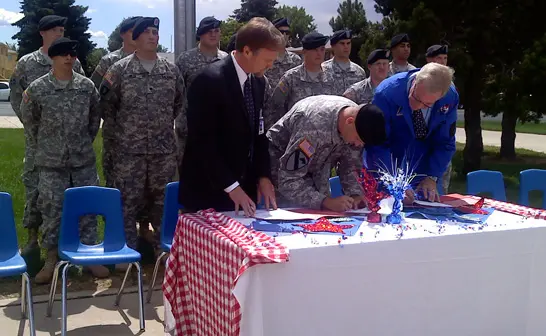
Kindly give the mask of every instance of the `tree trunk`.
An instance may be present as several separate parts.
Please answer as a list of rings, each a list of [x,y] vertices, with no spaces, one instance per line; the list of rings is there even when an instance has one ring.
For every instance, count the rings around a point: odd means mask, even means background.
[[[516,132],[515,131],[517,120],[517,116],[509,111],[504,111],[502,119],[502,131],[501,140],[500,157],[508,159],[515,159],[516,156],[515,147]]]
[[[466,142],[463,153],[463,173],[466,177],[466,174],[472,171],[479,170],[481,166],[481,157],[483,153],[483,144],[481,124],[481,94],[483,87],[483,82],[481,77],[482,71],[471,72],[470,76],[465,83],[465,98],[464,107]]]

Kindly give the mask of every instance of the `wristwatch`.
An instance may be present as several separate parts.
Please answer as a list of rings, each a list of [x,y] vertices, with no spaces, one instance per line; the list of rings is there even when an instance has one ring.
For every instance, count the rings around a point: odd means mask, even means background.
[[[435,182],[437,182],[438,178],[435,176],[426,176]]]

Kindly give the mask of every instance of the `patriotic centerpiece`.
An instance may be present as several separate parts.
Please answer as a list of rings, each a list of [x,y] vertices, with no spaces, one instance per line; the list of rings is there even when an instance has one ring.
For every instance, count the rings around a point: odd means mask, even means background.
[[[363,167],[358,177],[358,181],[363,189],[363,197],[367,205],[367,208],[372,212],[367,215],[367,221],[370,223],[381,223],[381,216],[378,212],[381,208],[379,204],[381,200],[389,196],[384,192],[378,190],[379,185],[376,179]]]
[[[400,224],[402,220],[401,212],[403,205],[402,203],[405,195],[406,190],[410,189],[412,181],[416,176],[410,168],[408,163],[402,168],[394,168],[391,173],[388,169],[382,169],[378,170],[379,178],[383,186],[389,195],[393,197],[394,199],[393,209],[391,214],[387,216],[387,223],[392,224]]]

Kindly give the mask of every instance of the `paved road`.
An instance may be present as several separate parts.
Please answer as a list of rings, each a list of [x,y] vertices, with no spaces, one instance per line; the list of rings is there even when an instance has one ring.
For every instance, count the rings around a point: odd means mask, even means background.
[[[15,114],[9,102],[1,101],[0,102],[0,116],[15,116]]]

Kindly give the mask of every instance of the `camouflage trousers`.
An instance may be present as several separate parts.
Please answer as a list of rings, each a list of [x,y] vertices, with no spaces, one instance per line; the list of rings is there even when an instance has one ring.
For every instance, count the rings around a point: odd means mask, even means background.
[[[26,150],[22,178],[23,184],[25,188],[25,204],[23,218],[23,227],[29,229],[38,229],[42,223],[42,217],[38,208],[38,189],[39,173],[38,168],[34,166],[32,158]]]
[[[43,218],[43,223],[41,227],[42,239],[42,247],[49,249],[54,249],[58,245],[59,231],[63,207],[64,193],[67,188],[85,186],[92,186],[99,185],[99,180],[95,164],[82,167],[74,168],[52,168],[40,167],[39,172],[38,195],[38,206]],[[96,243],[97,239],[97,223],[96,216],[85,216],[80,219],[80,238],[83,243],[91,245]]]
[[[444,195],[449,193],[448,191],[451,177],[452,171],[452,163],[450,162],[447,168],[442,177],[442,185],[443,193]]]
[[[163,210],[164,194],[166,184],[172,181],[176,171],[176,165],[177,161],[175,153],[169,154],[135,154],[117,153],[115,157],[113,168],[113,177],[115,188],[119,189],[122,195],[125,231],[128,246],[132,248],[137,248],[138,239],[136,227],[137,215],[149,205],[151,216],[150,221],[154,229],[156,245],[159,241],[160,228]]]

